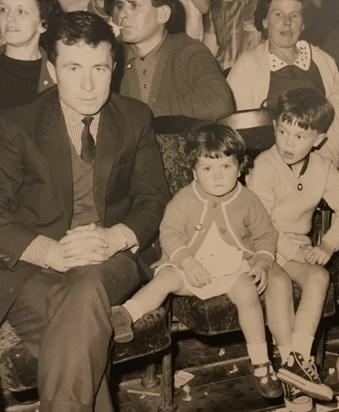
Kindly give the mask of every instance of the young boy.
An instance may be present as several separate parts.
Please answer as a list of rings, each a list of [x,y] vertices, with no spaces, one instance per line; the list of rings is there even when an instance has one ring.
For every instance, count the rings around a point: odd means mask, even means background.
[[[314,90],[303,88],[288,91],[279,98],[274,124],[276,143],[272,148],[260,154],[255,161],[254,167],[248,178],[248,187],[256,193],[265,207],[279,233],[276,261],[284,270],[302,289],[301,301],[293,319],[271,319],[269,326],[278,344],[282,357],[282,366],[278,372],[279,379],[287,384],[286,389],[297,388],[309,396],[327,400],[332,398],[333,393],[330,388],[321,383],[313,360],[310,356],[315,333],[321,317],[329,283],[329,274],[323,266],[327,263],[339,245],[339,174],[329,160],[324,159],[314,151],[323,141],[334,116],[333,106],[324,97]],[[312,247],[308,234],[311,229],[312,215],[321,198],[325,199],[334,212],[331,227],[323,237],[319,245]],[[278,313],[273,295],[267,299],[267,312]],[[279,290],[269,292],[278,295]]]

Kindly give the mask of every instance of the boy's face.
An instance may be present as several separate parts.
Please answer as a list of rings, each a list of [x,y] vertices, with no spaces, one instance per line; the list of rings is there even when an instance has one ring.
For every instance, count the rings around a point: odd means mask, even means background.
[[[238,161],[232,156],[227,156],[223,155],[222,157],[216,158],[199,157],[197,162],[193,171],[195,179],[199,181],[200,186],[205,193],[215,196],[222,196],[232,191],[234,188],[240,175]]]
[[[295,122],[291,124],[285,121],[282,121],[281,116],[274,124],[277,149],[283,161],[288,165],[295,165],[302,161],[309,154],[313,147],[318,146],[324,138],[326,134],[310,129],[306,130],[300,127]]]

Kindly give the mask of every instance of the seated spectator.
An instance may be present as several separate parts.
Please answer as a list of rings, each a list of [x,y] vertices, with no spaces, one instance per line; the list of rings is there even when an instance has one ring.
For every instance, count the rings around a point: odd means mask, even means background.
[[[290,89],[301,87],[306,87],[314,89],[327,97],[334,107],[335,111],[335,119],[328,133],[328,141],[318,150],[322,155],[332,160],[337,168],[339,164],[339,80],[338,69],[334,61],[328,54],[309,43],[299,39],[304,27],[303,8],[303,0],[259,0],[255,15],[255,21],[267,40],[253,49],[246,52],[241,55],[230,72],[228,79],[234,95],[237,110],[258,108],[266,103],[269,107],[275,107],[278,96]]]
[[[166,27],[175,11],[176,0],[160,0],[156,3],[151,0],[145,0],[136,7],[129,0],[110,0],[110,8],[120,26],[122,39],[125,44],[122,79],[119,86],[120,93],[125,96],[133,97],[147,103],[153,112],[154,116],[181,115],[202,119],[215,120],[226,116],[233,112],[233,103],[230,89],[226,82],[211,53],[204,45],[183,33],[169,34]]]
[[[0,47],[0,109],[4,109],[13,107],[24,104],[34,99],[38,93],[50,87],[54,84],[47,70],[47,57],[45,51],[39,44],[46,29],[50,18],[56,13],[62,11],[58,0],[1,0],[0,13],[0,29],[2,40],[6,43]]]

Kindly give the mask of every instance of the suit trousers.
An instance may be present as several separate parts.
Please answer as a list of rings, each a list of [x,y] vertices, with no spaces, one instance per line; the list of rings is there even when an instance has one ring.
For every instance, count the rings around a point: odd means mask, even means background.
[[[40,269],[25,283],[18,297],[14,303],[7,317],[20,337],[35,357],[39,359],[38,376],[38,386],[40,402],[40,412],[112,412],[113,408],[108,385],[109,353],[112,335],[112,329],[110,321],[110,307],[124,302],[139,286],[140,280],[135,261],[130,256],[130,252],[120,252],[105,263],[75,267],[62,274],[49,269]]]

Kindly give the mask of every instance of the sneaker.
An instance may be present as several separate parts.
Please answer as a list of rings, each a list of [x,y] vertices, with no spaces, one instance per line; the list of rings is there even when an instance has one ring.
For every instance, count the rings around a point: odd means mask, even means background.
[[[133,340],[134,336],[132,328],[132,319],[129,313],[124,307],[120,306],[112,306],[111,309],[111,315],[110,319],[114,332],[114,338],[113,338],[116,343],[125,343],[129,342]]]
[[[302,392],[297,388],[283,383],[284,396],[284,400],[286,408],[289,412],[308,412],[312,410],[313,406],[313,401],[311,397],[307,395]]]
[[[331,400],[333,397],[333,392],[331,388],[323,384],[320,379],[314,362],[314,358],[312,357],[307,361],[305,361],[302,355],[295,352],[291,352],[286,363],[280,368],[277,374],[278,377],[281,381],[297,388],[309,396],[323,400]]]
[[[259,392],[264,398],[272,399],[282,397],[283,393],[282,385],[278,379],[276,374],[270,361],[262,364],[252,365],[256,385]],[[265,372],[263,374],[259,369],[261,369]]]

